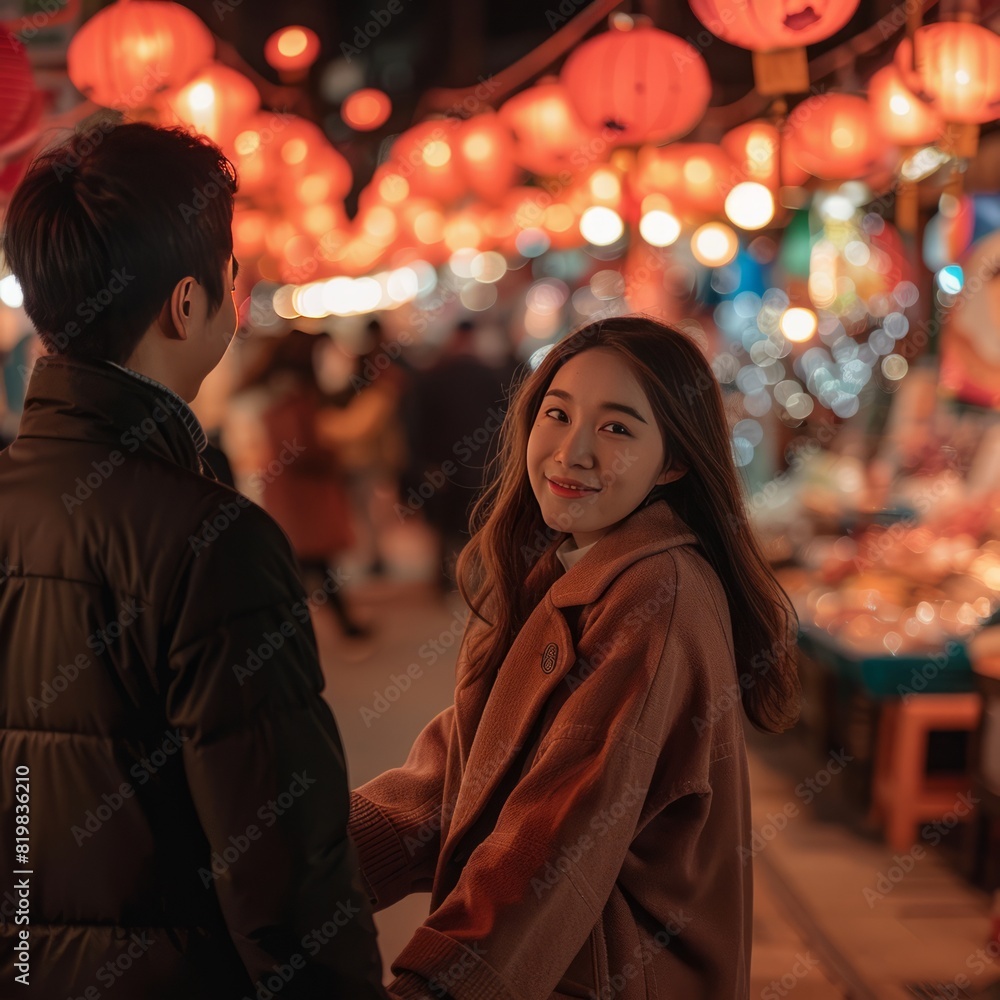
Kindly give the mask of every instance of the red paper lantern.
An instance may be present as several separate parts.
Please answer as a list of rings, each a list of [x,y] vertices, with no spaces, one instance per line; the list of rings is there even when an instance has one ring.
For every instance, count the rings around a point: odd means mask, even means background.
[[[489,239],[485,231],[484,224],[488,209],[480,204],[474,203],[446,217],[443,229],[443,238],[445,246],[452,253],[467,248],[483,250],[488,248]]]
[[[534,187],[521,186],[513,189],[507,193],[501,208],[506,224],[494,223],[497,238],[513,237],[525,229],[543,228],[546,209],[553,203],[553,199],[544,190]],[[486,231],[493,235],[493,231],[488,224]]]
[[[800,168],[820,178],[835,180],[844,180],[864,177],[876,167],[882,148],[869,105],[863,98],[840,94],[831,94],[812,103],[807,113],[797,114],[794,110],[788,119],[784,135],[792,161]]]
[[[23,178],[34,156],[34,151],[30,150],[0,166],[0,202],[5,202],[13,193],[17,186]]]
[[[547,238],[552,249],[563,250],[579,247],[585,242],[579,232],[579,211],[574,209],[567,200],[555,199],[542,189],[535,187],[518,187],[509,192],[502,206],[488,216],[484,223],[485,231],[493,240],[501,252],[514,256],[519,254],[517,237],[526,230],[539,230]],[[567,194],[567,198],[572,199],[575,192],[573,188]]]
[[[0,147],[17,138],[34,123],[30,120],[36,108],[39,114],[42,108],[37,98],[30,64],[24,48],[18,40],[8,32],[0,29],[0,93],[4,97],[0,111]]]
[[[77,31],[70,42],[67,53],[67,72],[74,85],[84,96],[101,105],[132,109],[150,105],[157,94],[169,88],[182,86],[209,62],[215,49],[214,39],[205,24],[189,9],[167,0],[130,0],[114,3],[100,10]]]
[[[583,123],[620,144],[634,144],[678,138],[691,130],[703,116],[711,95],[711,84],[705,61],[694,47],[679,37],[652,27],[635,26],[627,28],[617,27],[584,43],[571,54],[563,66],[560,78]]]
[[[358,234],[374,244],[381,246],[387,246],[397,238],[399,230],[399,225],[395,211],[387,206],[378,204],[373,204],[359,212],[355,219],[355,226]]]
[[[890,65],[875,73],[869,84],[869,98],[874,114],[877,127],[883,136],[891,142],[903,146],[914,146],[932,142],[941,135],[943,128],[941,116],[932,108],[918,99],[903,83],[899,73],[894,65]]]
[[[270,112],[258,112],[245,121],[232,140],[224,145],[224,150],[236,167],[239,177],[239,194],[262,198],[269,190],[273,191],[273,185],[269,185],[271,167],[268,158],[268,149],[285,132],[286,120],[283,116]]]
[[[388,249],[387,245],[376,245],[367,240],[363,235],[356,235],[343,246],[342,252],[337,254],[336,269],[339,274],[357,277],[366,275],[381,261],[386,254]]]
[[[521,186],[509,190],[498,208],[486,214],[482,222],[484,232],[491,242],[500,252],[512,257],[518,256],[517,239],[525,229],[537,229],[542,231],[545,209],[553,200],[541,188]]]
[[[324,200],[341,201],[347,194],[353,185],[353,176],[349,163],[330,143],[323,131],[315,124],[299,117],[288,121],[287,116],[283,128],[275,132],[273,141],[267,146],[267,159],[269,170],[273,177],[282,179],[294,199],[308,204]],[[327,185],[321,194],[317,189],[321,183]]]
[[[358,131],[370,131],[378,128],[387,121],[391,113],[391,101],[385,93],[375,88],[364,88],[350,94],[343,103],[341,109],[341,117],[346,124]]]
[[[300,73],[308,69],[316,60],[320,52],[320,41],[315,32],[304,26],[294,25],[280,29],[269,36],[264,47],[264,57],[268,64],[280,73]]]
[[[774,191],[780,183],[780,137],[777,127],[765,120],[756,120],[737,127],[724,135],[720,145],[731,157],[740,175],[740,181],[760,182]]]
[[[500,200],[518,178],[520,172],[514,159],[515,141],[509,129],[495,113],[490,112],[474,116],[463,125],[457,140],[457,149],[463,171],[470,190],[483,199],[494,202]]]
[[[587,165],[605,160],[612,144],[582,123],[563,84],[546,80],[516,95],[503,104],[499,113],[515,137],[515,161],[523,167],[540,176],[555,176],[565,171],[576,172]]]
[[[724,135],[721,141],[722,148],[733,160],[739,174],[739,180],[762,183],[775,192],[780,185],[798,186],[806,182],[810,174],[793,163],[788,152],[788,144],[783,142],[776,126],[769,121],[761,119],[752,121],[733,129]]]
[[[731,44],[755,51],[767,51],[805,46],[824,40],[845,26],[859,7],[859,0],[734,0],[691,0],[691,9],[705,27],[718,37]]]
[[[233,231],[234,253],[241,260],[241,265],[249,260],[257,257],[264,251],[266,234],[269,223],[268,216],[263,211],[239,209],[234,215],[232,231]]]
[[[646,146],[639,150],[635,166],[630,175],[630,187],[635,199],[639,201],[651,194],[662,194],[668,198],[674,208],[692,214],[718,214],[722,212],[726,194],[737,183],[743,179],[731,157],[720,147],[706,143],[683,143],[660,148]]]
[[[359,211],[374,205],[385,205],[398,211],[404,207],[410,195],[409,183],[404,179],[397,166],[389,162],[378,167],[370,180],[359,193],[358,200]]]
[[[468,187],[455,148],[458,132],[458,123],[448,118],[421,123],[407,130],[396,141],[391,151],[392,160],[415,195],[434,199],[448,205],[462,196]]]
[[[420,198],[407,198],[399,209],[399,216],[401,231],[398,242],[421,248],[440,244],[442,240],[445,220],[440,204],[430,199]]]
[[[219,63],[211,63],[186,84],[167,98],[170,108],[180,121],[219,143],[228,145],[260,107],[260,95],[251,81],[239,72]]]
[[[930,102],[945,120],[960,123],[984,123],[1000,116],[1000,36],[982,26],[963,22],[942,22],[918,28],[913,42],[905,38],[896,49],[895,63],[904,84],[919,97]]]

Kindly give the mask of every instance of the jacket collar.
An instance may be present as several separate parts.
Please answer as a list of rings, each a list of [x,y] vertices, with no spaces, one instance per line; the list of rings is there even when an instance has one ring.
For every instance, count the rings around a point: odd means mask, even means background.
[[[203,472],[198,452],[204,447],[204,433],[198,420],[183,399],[166,386],[109,362],[81,360],[60,355],[46,355],[36,361],[28,385],[17,438],[50,438],[106,444],[127,454],[143,448],[192,471]]]
[[[636,511],[597,541],[583,557],[553,583],[548,595],[556,608],[590,604],[603,594],[613,580],[635,562],[665,550],[682,545],[697,543],[697,537],[665,501],[660,500]]]

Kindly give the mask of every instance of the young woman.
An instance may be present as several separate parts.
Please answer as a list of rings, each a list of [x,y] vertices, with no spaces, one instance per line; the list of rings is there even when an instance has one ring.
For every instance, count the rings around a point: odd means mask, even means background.
[[[472,514],[475,532],[458,563],[462,593],[473,610],[459,653],[455,704],[427,725],[403,766],[370,782],[353,794],[351,827],[373,901],[379,909],[414,891],[431,890],[431,914],[394,963],[394,996],[526,1000],[549,998],[727,1000],[747,997],[751,935],[750,805],[740,703],[751,722],[764,731],[781,732],[797,715],[798,686],[792,656],[794,613],[766,566],[746,517],[717,381],[697,346],[681,333],[641,316],[596,322],[559,342],[518,388],[503,427],[497,475]]]

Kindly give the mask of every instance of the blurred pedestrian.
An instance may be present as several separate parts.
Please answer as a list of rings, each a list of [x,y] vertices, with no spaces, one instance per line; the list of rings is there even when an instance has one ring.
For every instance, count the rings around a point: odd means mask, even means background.
[[[465,320],[458,325],[442,356],[428,369],[416,372],[402,405],[403,424],[407,431],[408,465],[401,484],[401,504],[409,509],[422,511],[428,523],[436,530],[439,545],[437,583],[444,592],[454,588],[456,558],[469,537],[469,511],[484,485],[485,472],[496,453],[496,438],[504,417],[507,394],[515,376],[512,361],[496,366],[485,363],[476,352],[476,326]]]
[[[398,494],[398,482],[405,461],[406,443],[400,419],[400,405],[410,371],[403,358],[401,344],[387,337],[380,322],[375,318],[366,325],[366,351],[350,359],[333,341],[327,341],[321,357],[332,360],[341,371],[339,391],[327,393],[319,414],[319,439],[335,451],[347,483],[355,524],[359,530],[358,548],[367,571],[376,577],[385,574],[387,561],[383,549],[385,535],[394,522],[393,508]]]
[[[25,309],[48,350],[31,373],[17,438],[0,456],[0,750],[4,768],[0,820],[5,857],[0,896],[27,903],[31,923],[18,925],[7,908],[0,942],[0,981],[25,983],[36,997],[96,996],[122,979],[114,995],[152,1000],[239,1000],[248,996],[385,998],[374,928],[347,830],[346,766],[336,723],[321,695],[323,679],[304,593],[287,540],[273,520],[250,500],[216,480],[202,462],[205,433],[189,405],[227,350],[237,327],[232,231],[235,171],[218,147],[185,131],[101,119],[37,158],[12,196],[5,218],[4,255],[23,292]]]
[[[353,546],[352,514],[341,467],[335,454],[319,441],[317,422],[321,394],[316,378],[314,359],[320,338],[295,329],[277,342],[254,383],[262,392],[260,419],[266,444],[256,476],[260,486],[262,507],[285,529],[299,560],[308,593],[326,584],[327,598],[344,634],[351,638],[366,638],[371,630],[357,621],[345,601],[337,558]]]

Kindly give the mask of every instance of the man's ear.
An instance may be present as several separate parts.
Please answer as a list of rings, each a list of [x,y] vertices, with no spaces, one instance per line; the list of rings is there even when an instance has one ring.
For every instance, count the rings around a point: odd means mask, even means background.
[[[195,279],[189,276],[182,279],[175,286],[164,308],[168,315],[164,318],[169,320],[170,328],[164,331],[169,335],[184,340],[189,336],[194,309],[194,300],[193,291],[195,284]]]

